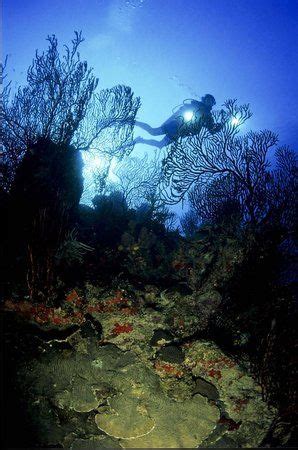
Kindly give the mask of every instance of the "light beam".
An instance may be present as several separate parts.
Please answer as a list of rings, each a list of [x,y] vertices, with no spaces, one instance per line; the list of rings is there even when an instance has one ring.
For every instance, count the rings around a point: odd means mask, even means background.
[[[192,120],[194,115],[193,111],[189,111],[191,110],[187,111],[184,114],[184,118],[186,122],[188,122]]]
[[[231,125],[235,126],[239,125],[240,122],[238,118],[237,117],[233,117],[231,120]]]

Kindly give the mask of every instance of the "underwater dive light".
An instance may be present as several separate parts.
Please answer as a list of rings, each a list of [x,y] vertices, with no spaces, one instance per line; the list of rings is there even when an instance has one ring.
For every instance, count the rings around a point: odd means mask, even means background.
[[[192,120],[194,115],[194,112],[190,110],[186,111],[184,114],[184,118],[186,122],[188,122]]]
[[[240,121],[239,120],[237,117],[233,117],[231,120],[231,125],[236,126],[238,125]]]

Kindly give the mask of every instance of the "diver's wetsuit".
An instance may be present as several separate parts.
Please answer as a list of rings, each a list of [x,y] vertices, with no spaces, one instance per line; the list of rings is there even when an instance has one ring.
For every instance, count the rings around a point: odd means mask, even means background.
[[[166,134],[171,140],[175,140],[179,137],[187,136],[199,131],[203,126],[211,132],[214,126],[214,122],[211,113],[211,108],[209,108],[202,102],[197,101],[193,100],[190,104],[185,104],[166,121],[160,126],[163,132],[162,134]],[[190,111],[193,113],[193,117],[190,121],[186,121],[184,115],[184,114]]]
[[[202,127],[207,128],[212,133],[218,131],[218,127],[214,122],[211,112],[211,108],[202,102],[192,100],[190,104],[185,104],[179,108],[176,112],[159,127],[154,128],[143,122],[136,121],[135,124],[154,136],[166,135],[160,142],[152,139],[136,138],[135,143],[142,143],[161,148],[167,145],[178,138],[190,135],[198,134]],[[189,111],[193,113],[191,120],[187,121],[183,115]]]

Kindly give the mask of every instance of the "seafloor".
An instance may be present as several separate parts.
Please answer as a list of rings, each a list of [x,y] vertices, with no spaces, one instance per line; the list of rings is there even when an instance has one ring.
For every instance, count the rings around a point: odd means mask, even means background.
[[[194,320],[192,296],[159,292],[156,288],[148,286],[142,291],[135,291],[133,301],[124,291],[104,292],[90,285],[83,301],[76,290],[69,294],[62,308],[55,309],[40,305],[34,307],[26,302],[15,303],[7,302],[2,310],[4,357],[3,368],[6,406],[5,430],[7,447],[62,447],[75,449],[120,448],[256,447],[261,444],[276,414],[262,399],[261,390],[246,368],[221,350],[214,342],[198,339],[188,333]]]

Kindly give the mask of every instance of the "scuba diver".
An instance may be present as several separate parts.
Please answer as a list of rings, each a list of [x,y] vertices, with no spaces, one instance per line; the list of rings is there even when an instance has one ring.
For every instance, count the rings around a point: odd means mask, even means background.
[[[178,110],[173,112],[172,116],[163,123],[160,127],[154,128],[146,123],[135,120],[135,124],[153,136],[165,135],[161,142],[154,139],[145,139],[141,137],[135,138],[134,143],[141,143],[161,148],[166,146],[180,137],[198,134],[203,126],[206,128],[213,134],[217,132],[222,128],[221,124],[215,124],[211,112],[212,108],[216,103],[215,99],[211,94],[207,94],[199,100],[189,99],[185,100]]]

